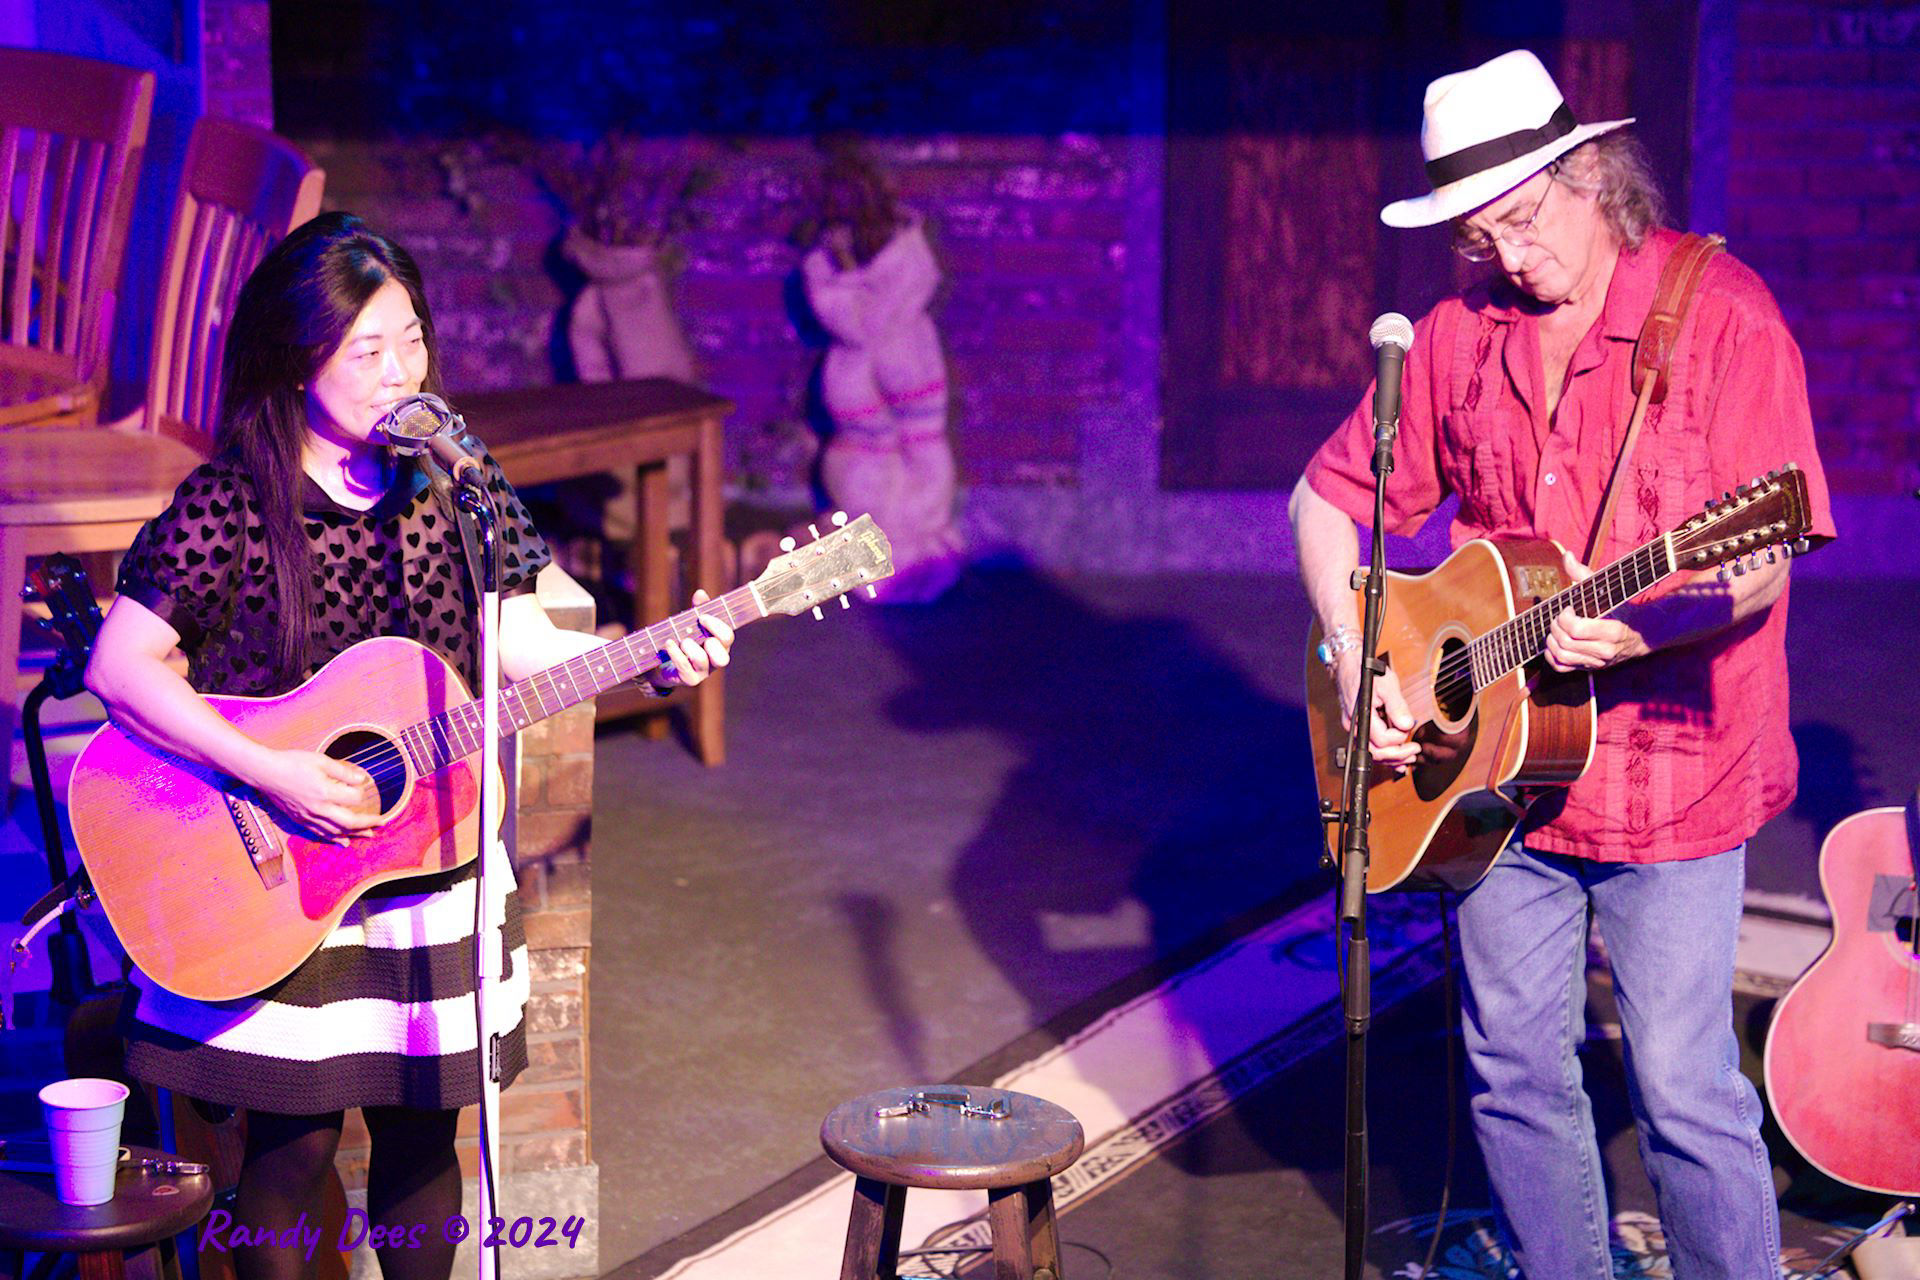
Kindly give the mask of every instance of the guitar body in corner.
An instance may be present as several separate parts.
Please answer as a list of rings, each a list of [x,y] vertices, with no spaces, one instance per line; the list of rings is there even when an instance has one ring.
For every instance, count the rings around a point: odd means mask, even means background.
[[[1764,1069],[1769,1102],[1783,1134],[1818,1169],[1837,1180],[1863,1189],[1901,1196],[1920,1195],[1920,937],[1920,900],[1916,900],[1915,840],[1920,838],[1920,803],[1907,806],[1870,809],[1844,818],[1827,836],[1819,857],[1820,880],[1834,922],[1832,943],[1776,1005],[1765,1048]]]
[[[1464,544],[1435,569],[1418,575],[1389,571],[1379,655],[1398,676],[1416,721],[1422,757],[1402,775],[1377,768],[1371,782],[1368,891],[1444,887],[1463,891],[1483,877],[1525,812],[1525,787],[1568,785],[1584,771],[1593,756],[1596,724],[1590,676],[1556,673],[1537,661],[1497,676],[1475,691],[1471,680],[1448,680],[1441,673],[1467,665],[1466,645],[1568,586],[1557,549],[1550,541],[1478,539]],[[1306,665],[1306,707],[1322,810],[1341,799],[1346,738],[1340,698],[1330,673],[1312,654],[1321,637],[1316,623]]]
[[[320,944],[363,890],[385,881],[449,869],[473,860],[478,852],[478,758],[417,775],[401,742],[402,730],[470,700],[459,674],[438,655],[409,639],[369,639],[341,653],[303,685],[275,698],[208,696],[214,709],[253,738],[274,747],[318,750],[364,763],[379,785],[384,822],[372,831],[339,844],[307,835],[260,799],[110,723],[95,733],[76,762],[69,801],[77,845],[114,930],[136,964],[172,991],[195,998],[225,1000],[284,978]]]

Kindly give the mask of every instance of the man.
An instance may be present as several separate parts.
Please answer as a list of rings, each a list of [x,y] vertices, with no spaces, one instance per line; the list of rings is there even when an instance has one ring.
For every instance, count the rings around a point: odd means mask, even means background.
[[[1748,837],[1793,799],[1797,762],[1789,732],[1784,642],[1788,574],[1784,560],[1722,583],[1707,575],[1593,620],[1567,612],[1554,621],[1545,657],[1556,670],[1593,672],[1599,710],[1597,751],[1583,778],[1535,803],[1511,847],[1459,905],[1475,1130],[1525,1273],[1534,1280],[1601,1280],[1612,1275],[1602,1169],[1576,1051],[1583,1038],[1584,961],[1589,910],[1610,952],[1642,1149],[1677,1276],[1776,1280],[1778,1219],[1756,1092],[1741,1074],[1729,1000]],[[1461,499],[1451,537],[1538,536],[1584,551],[1631,417],[1633,348],[1678,235],[1659,227],[1660,199],[1624,121],[1578,126],[1540,61],[1519,50],[1430,85],[1422,145],[1435,191],[1382,210],[1389,226],[1452,225],[1457,250],[1499,269],[1490,282],[1443,302],[1419,322],[1405,366],[1401,426],[1386,497],[1389,530],[1411,534],[1450,493]],[[1816,537],[1834,533],[1811,425],[1801,358],[1768,291],[1751,271],[1724,254],[1710,263],[1672,354],[1669,395],[1647,415],[1594,564],[1604,564],[1687,519],[1726,490],[1791,461],[1807,473]],[[1325,651],[1347,705],[1358,690],[1357,523],[1372,520],[1370,395],[1314,456],[1289,508],[1308,594],[1329,638]],[[1383,766],[1401,770],[1418,756],[1413,719],[1392,672],[1376,681],[1370,743]],[[1569,552],[1565,570],[1576,579],[1588,571]]]

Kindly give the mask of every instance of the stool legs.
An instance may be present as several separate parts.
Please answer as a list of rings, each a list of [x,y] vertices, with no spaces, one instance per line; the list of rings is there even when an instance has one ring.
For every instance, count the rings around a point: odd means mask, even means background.
[[[859,1176],[856,1183],[840,1280],[896,1280],[904,1204],[905,1188]]]
[[[993,1280],[1057,1280],[1060,1275],[1059,1253],[1050,1179],[989,1191],[988,1215],[993,1243]]]
[[[78,1271],[80,1280],[124,1280],[124,1255],[120,1249],[101,1250],[78,1254]]]
[[[992,1240],[993,1280],[1060,1280],[1061,1273],[1055,1213],[1050,1180],[1045,1179],[1020,1186],[988,1190],[988,1217]],[[906,1187],[857,1176],[840,1280],[896,1280]]]

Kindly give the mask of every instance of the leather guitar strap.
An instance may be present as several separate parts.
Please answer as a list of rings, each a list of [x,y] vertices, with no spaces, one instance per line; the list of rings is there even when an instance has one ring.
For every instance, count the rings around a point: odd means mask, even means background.
[[[1666,263],[1657,286],[1654,301],[1636,342],[1631,377],[1638,391],[1625,436],[1611,473],[1602,506],[1587,546],[1583,563],[1593,566],[1605,540],[1627,462],[1632,453],[1649,405],[1662,402],[1667,396],[1669,365],[1684,321],[1709,262],[1725,248],[1725,238],[1719,235],[1703,236],[1689,233],[1683,236]]]

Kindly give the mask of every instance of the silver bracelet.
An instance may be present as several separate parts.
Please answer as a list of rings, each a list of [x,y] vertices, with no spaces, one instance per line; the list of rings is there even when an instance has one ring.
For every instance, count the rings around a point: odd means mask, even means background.
[[[1317,646],[1316,655],[1323,665],[1332,666],[1336,657],[1347,650],[1358,648],[1361,642],[1361,636],[1357,629],[1348,625],[1343,624],[1338,626]]]

